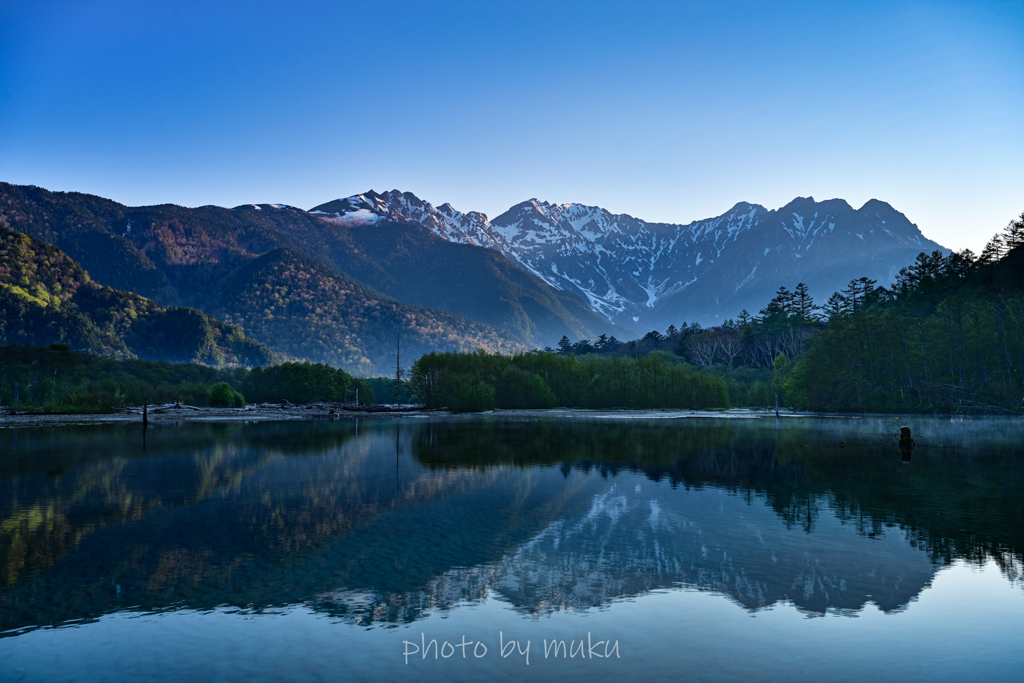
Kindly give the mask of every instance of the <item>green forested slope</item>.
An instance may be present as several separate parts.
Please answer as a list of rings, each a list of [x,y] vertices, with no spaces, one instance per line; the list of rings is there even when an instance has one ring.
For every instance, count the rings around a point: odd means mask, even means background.
[[[274,356],[266,346],[247,337],[238,326],[226,324],[199,311],[185,308],[167,309],[142,296],[102,286],[91,281],[84,269],[58,248],[22,234],[0,228],[0,343],[39,345],[63,343],[76,350],[116,357],[203,363],[213,365],[264,365],[274,362]]]

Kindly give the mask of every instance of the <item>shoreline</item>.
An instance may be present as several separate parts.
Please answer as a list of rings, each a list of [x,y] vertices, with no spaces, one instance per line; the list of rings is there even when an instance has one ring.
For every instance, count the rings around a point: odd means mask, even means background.
[[[402,417],[426,412],[418,409],[400,410],[353,410],[339,409],[329,404],[311,404],[307,405],[253,405],[242,408],[226,408],[179,406],[152,406],[147,415],[148,424],[160,424],[186,422],[234,422],[350,419],[364,417]],[[83,414],[65,413],[0,413],[0,429],[10,428],[102,424],[143,424],[142,406],[112,413],[87,413]]]
[[[637,420],[707,418],[722,419],[762,419],[775,417],[775,409],[731,409],[718,411],[667,409],[594,409],[574,408],[493,410],[477,413],[453,413],[443,410],[428,410],[414,407],[379,410],[349,410],[330,404],[288,405],[271,405],[263,404],[240,408],[154,407],[148,414],[148,424],[171,424],[185,422],[244,422],[359,419],[416,418],[440,417],[462,419],[485,417],[518,420],[535,420],[567,418]],[[134,407],[121,412],[98,414],[26,413],[20,414],[0,413],[0,429],[113,424],[143,424],[142,407]],[[780,409],[779,418],[830,417],[840,419],[854,419],[881,415],[839,414],[800,412]]]

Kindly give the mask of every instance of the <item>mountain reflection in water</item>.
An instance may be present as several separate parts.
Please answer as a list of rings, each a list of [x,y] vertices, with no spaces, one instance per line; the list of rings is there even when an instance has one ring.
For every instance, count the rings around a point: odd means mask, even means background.
[[[1020,587],[1024,528],[1021,425],[1012,420],[911,420],[919,446],[908,463],[882,434],[895,431],[892,419],[687,420],[613,421],[571,419],[517,420],[484,417],[442,420],[163,425],[149,429],[145,452],[140,429],[120,426],[0,431],[0,631],[9,636],[40,626],[90,620],[117,610],[209,609],[225,605],[254,610],[298,604],[356,624],[411,622],[430,610],[497,595],[526,614],[603,607],[616,600],[681,585],[714,591],[753,611],[785,600],[810,614],[859,610],[871,602],[886,611],[906,609],[941,567],[959,559],[978,564],[995,560],[1006,578]]]

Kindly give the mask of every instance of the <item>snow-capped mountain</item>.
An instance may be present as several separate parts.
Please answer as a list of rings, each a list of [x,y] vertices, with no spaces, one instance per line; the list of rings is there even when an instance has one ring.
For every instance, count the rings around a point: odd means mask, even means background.
[[[858,277],[867,276],[885,285],[920,252],[944,248],[923,236],[917,226],[884,201],[872,200],[856,210],[841,198],[818,202],[811,198],[797,198],[777,211],[754,204],[738,203],[723,215],[686,224],[651,223],[625,214],[613,214],[601,208],[576,204],[552,204],[534,199],[521,203],[490,221],[480,212],[460,213],[447,203],[437,208],[411,194],[394,191],[383,194],[370,192],[321,205],[313,210],[327,220],[351,223],[384,220],[420,224],[446,240],[497,249],[521,268],[536,275],[555,288],[572,291],[583,297],[593,310],[613,322],[641,332],[684,322],[719,323],[745,309],[754,313],[766,304],[781,285],[791,288],[804,281],[820,301]]]
[[[489,234],[490,225],[485,214],[473,211],[464,214],[456,210],[448,203],[436,207],[407,192],[403,193],[395,190],[381,194],[372,191],[327,203],[314,208],[311,212],[322,215],[325,220],[344,224],[365,223],[387,220],[403,223],[419,223],[450,242],[469,244],[477,246],[502,248]]]

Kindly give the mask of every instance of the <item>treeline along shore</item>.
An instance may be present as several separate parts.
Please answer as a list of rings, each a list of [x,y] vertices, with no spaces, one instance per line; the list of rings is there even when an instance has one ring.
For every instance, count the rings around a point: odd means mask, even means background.
[[[414,365],[410,381],[413,393],[428,407],[447,407],[458,412],[498,408],[517,409],[564,407],[577,408],[621,408],[644,409],[671,408],[729,408],[729,396],[724,381],[710,373],[699,371],[686,364],[676,364],[657,356],[612,358],[561,356],[551,353],[519,354],[508,356],[479,352],[474,354],[456,353],[433,353],[422,356]]]
[[[586,408],[729,408],[726,384],[718,377],[683,364],[668,362],[656,355],[638,358],[584,359],[547,354],[430,353],[416,361],[409,379],[361,378],[324,364],[288,363],[262,368],[216,368],[193,363],[177,364],[159,361],[118,360],[70,350],[66,345],[56,343],[46,347],[6,345],[0,348],[0,404],[14,411],[106,413],[141,404],[181,403],[194,406],[239,407],[249,403],[284,402],[299,404],[322,402],[373,404],[380,398],[401,403],[416,401],[426,408],[468,412],[502,408],[552,408],[558,406]]]
[[[46,347],[8,345],[0,347],[0,404],[12,410],[31,410],[82,413],[108,413],[131,405],[181,403],[196,406],[228,407],[265,402],[287,402],[298,404],[325,402],[374,403],[376,399],[372,380],[354,377],[346,371],[323,364],[285,363],[264,368],[217,368],[195,363],[174,363],[159,361],[119,360],[70,350],[66,345],[56,343]]]

